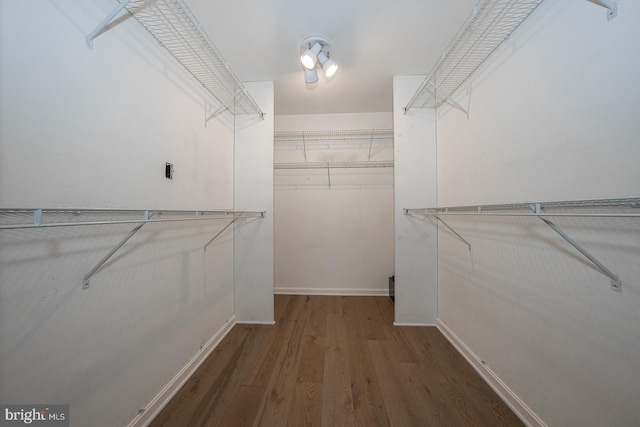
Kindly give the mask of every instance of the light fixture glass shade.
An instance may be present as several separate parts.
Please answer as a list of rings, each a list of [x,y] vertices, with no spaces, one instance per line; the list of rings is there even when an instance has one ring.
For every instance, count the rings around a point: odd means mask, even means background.
[[[305,83],[308,84],[312,84],[317,82],[318,80],[318,75],[317,71],[314,69],[312,70],[305,70]]]
[[[308,49],[304,51],[300,58],[302,63],[305,68],[309,70],[313,70],[316,65],[318,57],[318,54],[322,48],[321,44],[316,42],[315,44]]]
[[[326,77],[329,78],[333,76],[337,71],[338,66],[333,60],[328,58],[324,52],[320,52],[318,56],[318,60],[320,61]]]

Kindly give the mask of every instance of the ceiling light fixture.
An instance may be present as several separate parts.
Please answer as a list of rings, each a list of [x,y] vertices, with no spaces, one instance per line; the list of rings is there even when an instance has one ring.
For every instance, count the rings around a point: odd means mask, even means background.
[[[317,71],[314,69],[312,70],[305,70],[305,83],[308,84],[312,84],[317,82],[318,80],[318,75]]]
[[[313,36],[305,38],[300,45],[300,59],[305,71],[305,83],[310,84],[317,83],[318,78],[316,69],[319,63],[327,78],[331,78],[336,72],[338,67],[336,63],[331,59],[332,49],[331,43],[326,38],[319,36]]]

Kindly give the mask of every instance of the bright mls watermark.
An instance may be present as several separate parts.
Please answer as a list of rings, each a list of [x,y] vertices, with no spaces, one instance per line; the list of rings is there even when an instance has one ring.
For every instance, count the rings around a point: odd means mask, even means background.
[[[69,427],[69,405],[38,405],[29,404],[25,405],[0,405],[0,427],[7,427],[24,426],[28,425],[40,427]]]

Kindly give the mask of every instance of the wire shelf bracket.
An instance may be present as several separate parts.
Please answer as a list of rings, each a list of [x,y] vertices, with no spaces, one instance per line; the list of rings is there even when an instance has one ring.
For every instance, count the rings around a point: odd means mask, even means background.
[[[544,217],[541,213],[541,206],[539,202],[534,205],[531,205],[530,208],[542,221],[552,229],[566,241],[583,255],[597,267],[600,271],[611,279],[611,287],[613,291],[622,292],[622,283],[618,275],[615,274],[567,234],[549,219]]]
[[[590,1],[590,2],[608,9],[607,14],[608,20],[611,20],[617,16],[618,9],[617,4],[616,2],[609,0],[587,0]]]
[[[126,7],[131,0],[121,0],[119,4],[93,29],[86,37],[85,40],[88,47],[93,48],[93,41],[98,35],[102,33],[110,22],[114,20],[117,15]]]
[[[441,95],[444,99],[446,101],[452,104],[460,110],[466,114],[467,118],[469,117],[469,111],[463,107],[450,96],[451,95],[446,93],[438,87],[433,81],[429,81],[428,83],[432,86],[435,91]]]
[[[226,225],[215,235],[204,245],[204,251],[206,252],[208,246],[215,241],[218,237],[224,233],[223,232],[241,218],[235,218]]]
[[[265,114],[254,100],[183,0],[120,0],[119,4],[86,36],[86,44],[92,48],[94,39],[108,29],[109,24],[125,9],[138,21],[205,90],[211,96],[221,104],[214,112],[206,118],[205,123],[225,109],[233,114],[258,114],[263,121]],[[234,109],[229,108],[230,102],[235,102]]]
[[[419,210],[404,208],[404,214],[410,216],[414,213],[433,216],[440,222],[459,239],[467,245],[469,251],[473,250],[472,249],[471,244],[455,230],[444,221],[440,216],[435,213],[430,211],[429,209]]]
[[[544,0],[479,0],[468,17],[439,60],[403,109],[405,114],[412,109],[428,108],[437,109],[444,103],[451,103],[468,115],[468,111],[452,98],[455,93],[485,61],[512,33],[531,13]]]
[[[210,116],[205,117],[205,126],[210,120],[216,116],[221,112],[226,109],[228,110],[228,105],[233,101],[234,101],[236,96],[242,91],[241,89],[237,89],[234,93],[232,97],[221,105],[209,115]]]
[[[101,260],[83,277],[82,285],[82,289],[88,289],[90,286],[90,278],[130,239],[150,220],[155,213],[154,212],[144,211],[144,219],[145,221],[138,225],[133,229]]]

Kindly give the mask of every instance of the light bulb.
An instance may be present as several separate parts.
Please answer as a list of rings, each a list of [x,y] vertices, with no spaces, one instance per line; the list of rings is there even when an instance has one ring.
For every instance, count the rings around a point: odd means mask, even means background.
[[[318,56],[318,60],[319,60],[325,73],[325,76],[328,78],[332,77],[337,71],[338,66],[333,60],[328,58],[324,52],[320,52]]]
[[[322,47],[317,41],[312,47],[304,51],[300,58],[302,63],[305,68],[309,70],[313,70],[317,62],[318,57],[317,56],[320,51]]]

